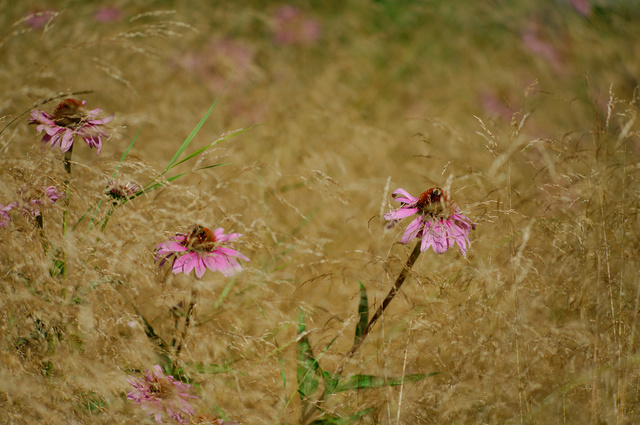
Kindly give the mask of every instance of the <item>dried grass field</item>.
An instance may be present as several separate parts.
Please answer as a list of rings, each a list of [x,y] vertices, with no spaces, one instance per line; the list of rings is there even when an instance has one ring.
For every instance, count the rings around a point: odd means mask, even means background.
[[[640,7],[634,0],[547,0],[532,2],[441,0],[368,0],[311,2],[126,0],[95,1],[0,0],[0,361],[0,423],[9,424],[335,424],[640,424],[640,131],[638,98]],[[388,228],[389,211],[412,206],[395,202],[392,193],[399,187],[416,196],[438,186],[474,225],[465,253],[458,243],[439,255],[436,245],[420,253],[404,233],[412,218]],[[363,330],[404,270],[407,279],[370,330]],[[434,221],[436,198],[421,197],[416,215]],[[215,266],[196,262],[197,255],[223,262]],[[163,249],[173,252],[161,266]]]

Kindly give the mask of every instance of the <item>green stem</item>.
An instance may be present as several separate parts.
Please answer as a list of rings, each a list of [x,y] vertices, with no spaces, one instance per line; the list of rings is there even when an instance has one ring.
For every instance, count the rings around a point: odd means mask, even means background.
[[[73,143],[70,148],[66,153],[63,161],[65,170],[67,172],[68,176],[64,183],[65,185],[65,198],[64,202],[63,223],[63,235],[66,235],[67,231],[68,223],[68,216],[70,200],[70,184],[71,164],[71,160],[73,148]]]
[[[335,375],[338,378],[342,373],[347,361],[353,357],[356,352],[361,346],[375,324],[382,315],[403,284],[420,254],[421,241],[419,240],[411,253],[397,279],[393,286],[384,300],[368,323],[360,338],[357,338],[351,350],[343,357],[336,370]],[[317,409],[318,411],[325,397],[324,392],[319,398],[317,402],[309,404],[315,408],[309,410],[303,418],[303,423],[308,423]]]
[[[355,341],[354,345],[348,354],[347,358],[351,358],[362,344],[376,322],[382,315],[403,284],[410,271],[421,252],[420,249],[421,241],[418,241],[397,279],[394,285],[384,300],[368,323],[360,338]]]
[[[43,222],[43,218],[42,214],[39,214],[36,218],[36,223],[38,227],[40,235],[43,248],[45,255],[48,253],[49,247],[44,231]]]
[[[197,297],[197,290],[192,288],[191,300],[186,314],[185,325],[181,336],[180,341],[176,349],[176,360],[179,355],[182,349],[187,333],[189,327],[191,323],[191,319],[194,308],[196,303]]]

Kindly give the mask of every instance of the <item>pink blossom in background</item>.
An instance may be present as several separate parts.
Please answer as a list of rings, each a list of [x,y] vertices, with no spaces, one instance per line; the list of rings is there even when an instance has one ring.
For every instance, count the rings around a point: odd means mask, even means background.
[[[102,144],[102,138],[108,135],[99,127],[109,122],[113,119],[113,115],[102,119],[96,119],[101,110],[100,108],[89,110],[85,109],[86,101],[80,101],[73,99],[66,99],[57,106],[52,115],[47,114],[43,111],[33,110],[31,113],[30,124],[37,124],[36,130],[39,132],[45,131],[42,141],[49,144],[53,147],[59,147],[62,152],[66,152],[72,147],[75,136],[79,136],[92,148],[97,148],[97,154],[101,154]]]
[[[570,0],[571,3],[575,10],[582,15],[586,17],[587,17],[591,16],[592,12],[592,6],[589,0]]]
[[[306,17],[302,11],[296,7],[291,5],[285,5],[274,12],[273,19],[274,41],[277,44],[300,45],[316,43],[322,37],[322,30],[318,21]]]
[[[114,180],[107,179],[107,185],[106,194],[110,197],[115,201],[120,201],[128,199],[134,196],[141,188],[138,184],[130,182],[124,183],[119,182]]]
[[[16,202],[14,202],[7,205],[0,204],[0,227],[4,227],[8,226],[8,225],[11,220],[11,216],[7,213],[16,206]]]
[[[108,22],[113,22],[122,20],[124,15],[121,9],[117,7],[113,6],[100,6],[96,11],[93,17],[95,21],[107,23]]]
[[[41,206],[49,204],[52,205],[56,203],[60,198],[64,198],[65,194],[59,191],[53,186],[43,187],[40,190],[31,190],[23,189],[20,193],[22,199],[18,202],[14,203],[14,205],[20,208],[24,216],[38,217],[41,213]],[[44,202],[48,200],[48,204]]]
[[[470,243],[468,236],[471,229],[475,229],[475,224],[467,217],[462,214],[457,206],[442,189],[438,188],[429,189],[416,198],[400,187],[393,194],[396,202],[401,202],[401,208],[385,213],[384,218],[390,221],[388,228],[392,227],[398,222],[404,218],[414,215],[418,215],[407,227],[401,239],[401,244],[407,244],[416,238],[421,240],[421,252],[427,251],[431,246],[436,253],[442,254],[457,243],[464,256]]]
[[[23,18],[24,22],[33,29],[40,29],[44,27],[57,16],[58,13],[52,10],[45,10],[31,13]]]
[[[144,378],[136,380],[130,379],[129,383],[135,388],[127,394],[127,399],[131,400],[137,405],[154,417],[157,423],[162,422],[164,412],[171,418],[183,424],[188,424],[187,418],[195,414],[195,411],[187,399],[192,398],[198,398],[189,393],[193,386],[177,381],[173,376],[165,375],[159,365],[155,365],[152,371],[146,370]]]
[[[481,93],[480,98],[480,102],[485,111],[491,115],[497,116],[506,122],[510,122],[515,110],[506,105],[504,101],[493,91],[486,90]]]
[[[211,40],[199,50],[182,52],[172,61],[181,68],[198,77],[209,89],[213,93],[219,93],[228,83],[232,86],[240,84],[247,85],[258,71],[254,61],[254,47],[244,42],[230,38],[217,38]],[[229,77],[233,75],[233,77],[229,82]]]
[[[203,226],[195,225],[190,233],[179,233],[168,241],[156,246],[156,262],[160,261],[159,267],[163,266],[165,262],[171,262],[173,274],[184,273],[188,275],[194,268],[197,279],[202,277],[207,268],[213,271],[219,271],[225,276],[231,276],[242,269],[236,258],[250,261],[247,257],[234,250],[229,241],[239,238],[241,234],[236,233],[225,235],[222,228],[217,228],[213,232]]]
[[[553,42],[549,39],[550,37],[544,33],[544,26],[535,22],[530,22],[524,31],[521,36],[524,46],[533,54],[546,61],[556,73],[563,74],[567,71],[565,63],[565,58],[556,45],[565,42],[560,39],[553,39]]]

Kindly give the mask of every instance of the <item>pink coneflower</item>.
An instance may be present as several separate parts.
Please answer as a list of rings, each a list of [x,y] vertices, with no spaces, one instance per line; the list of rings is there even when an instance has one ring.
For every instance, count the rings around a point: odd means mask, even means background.
[[[113,180],[107,179],[107,187],[105,193],[116,203],[121,201],[126,200],[132,197],[141,189],[139,185],[131,182],[123,183]]]
[[[565,56],[559,48],[564,42],[563,38],[553,37],[547,33],[548,29],[541,24],[532,21],[526,27],[521,36],[523,44],[531,53],[547,62],[556,73],[563,74],[567,71]]]
[[[178,381],[169,375],[165,375],[159,365],[155,365],[153,371],[146,370],[144,379],[127,381],[134,387],[134,390],[128,393],[127,398],[155,417],[156,422],[160,423],[164,412],[171,418],[183,424],[187,424],[187,418],[195,414],[195,410],[190,404],[188,398],[198,398],[188,393],[193,386]]]
[[[120,21],[123,17],[123,13],[121,9],[117,7],[102,6],[97,9],[93,17],[95,21],[103,22],[107,22]]]
[[[241,234],[236,233],[225,235],[222,228],[217,228],[213,232],[202,226],[197,225],[188,233],[179,233],[168,241],[160,244],[156,248],[156,262],[160,259],[160,268],[166,261],[172,261],[172,270],[174,274],[182,272],[188,275],[194,269],[197,277],[201,278],[207,268],[213,271],[219,270],[224,276],[231,276],[242,269],[235,257],[248,261],[247,257],[234,250],[228,242],[241,236]]]
[[[402,219],[416,214],[417,216],[407,227],[401,239],[401,244],[407,244],[416,238],[421,239],[420,251],[424,252],[431,246],[436,253],[442,254],[456,242],[464,255],[467,247],[470,243],[468,236],[471,229],[475,229],[475,224],[467,217],[462,214],[457,206],[445,193],[442,189],[436,187],[428,190],[417,198],[412,196],[404,189],[400,188],[393,192],[395,200],[402,203],[401,208],[385,213],[384,218],[391,221],[389,228]]]
[[[248,43],[232,38],[226,37],[224,38],[211,38],[204,46],[197,50],[181,52],[174,58],[174,62],[177,66],[198,77],[212,92],[217,93],[228,85],[232,87],[249,84],[256,72],[255,56],[254,47]],[[229,79],[230,72],[233,72],[234,78]]]
[[[40,209],[44,201],[48,200],[51,204],[55,204],[60,198],[64,198],[65,194],[59,191],[53,186],[42,187],[41,190],[35,189],[29,190],[23,189],[21,193],[22,197],[22,201],[13,204],[19,206],[24,216],[30,215],[35,218],[39,216],[41,213]]]
[[[16,202],[13,202],[7,205],[0,204],[0,227],[4,227],[8,225],[11,220],[11,216],[7,213],[16,206]]]
[[[103,125],[109,122],[113,119],[113,114],[103,119],[96,119],[101,110],[100,108],[89,110],[85,107],[86,101],[81,102],[75,99],[70,98],[63,101],[57,106],[52,115],[47,114],[43,111],[33,110],[31,114],[30,124],[38,124],[36,128],[37,132],[46,131],[42,141],[49,144],[53,147],[59,146],[63,152],[67,152],[72,147],[74,139],[76,135],[80,136],[91,148],[96,148],[99,155],[102,148],[102,137],[108,136],[99,126]]]
[[[582,15],[586,17],[587,17],[591,16],[592,12],[592,6],[589,0],[570,0],[570,2],[576,11]]]
[[[321,38],[322,32],[321,26],[316,20],[305,17],[302,11],[296,7],[291,5],[286,5],[276,10],[274,14],[274,42],[277,44],[296,44],[300,45],[313,43],[317,41]]]
[[[23,20],[27,25],[36,30],[44,27],[50,23],[59,13],[52,10],[46,10],[34,12],[24,17]]]

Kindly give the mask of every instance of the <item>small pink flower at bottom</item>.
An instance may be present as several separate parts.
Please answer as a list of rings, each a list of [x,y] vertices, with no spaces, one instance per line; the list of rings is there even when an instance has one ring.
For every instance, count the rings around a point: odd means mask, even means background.
[[[231,276],[242,269],[236,258],[250,261],[247,257],[234,250],[228,242],[241,236],[241,234],[236,233],[225,235],[223,228],[218,228],[212,231],[202,226],[195,225],[189,233],[179,233],[168,241],[156,246],[156,262],[160,261],[160,268],[166,262],[171,261],[173,274],[182,273],[188,274],[195,269],[196,277],[201,278],[207,268],[213,271],[219,270],[224,276]]]
[[[470,244],[468,237],[470,230],[475,228],[475,224],[467,217],[462,214],[457,206],[442,189],[436,187],[428,190],[417,198],[400,188],[393,192],[395,200],[403,204],[400,208],[389,212],[384,215],[385,219],[391,221],[387,228],[390,228],[402,219],[414,215],[418,215],[407,227],[401,239],[401,244],[407,244],[416,238],[421,239],[421,252],[427,251],[430,246],[436,253],[441,254],[457,243],[463,255],[466,253],[466,249]]]
[[[8,226],[8,225],[11,220],[11,216],[7,213],[17,205],[15,202],[14,202],[7,205],[0,204],[0,227],[4,227]]]
[[[290,5],[286,5],[276,10],[274,16],[274,39],[275,43],[285,45],[297,45],[311,44],[318,41],[322,35],[322,29],[318,21],[306,17],[302,11],[295,6]]]
[[[139,185],[131,182],[123,183],[113,180],[107,179],[107,187],[105,193],[116,203],[135,197],[136,193],[141,189]]]
[[[124,15],[123,12],[120,8],[116,7],[102,6],[97,9],[93,17],[95,21],[104,22],[111,22],[123,20],[122,19]]]
[[[100,108],[89,110],[85,107],[86,101],[81,102],[75,99],[69,98],[60,103],[53,112],[52,116],[43,111],[33,110],[31,113],[30,124],[37,124],[36,130],[39,132],[45,131],[42,141],[49,144],[53,147],[59,146],[62,152],[66,152],[70,150],[76,135],[80,136],[91,148],[96,148],[98,156],[101,152],[102,146],[102,138],[108,135],[99,127],[109,122],[113,119],[113,114],[103,119],[96,119],[101,110]]]
[[[190,417],[195,414],[195,410],[188,401],[189,398],[198,398],[188,393],[193,388],[189,385],[178,381],[170,375],[165,375],[159,365],[155,365],[153,371],[147,370],[143,379],[127,381],[134,387],[134,390],[128,393],[127,398],[155,417],[156,422],[161,423],[164,412],[171,418],[183,424],[189,423],[185,417]]]
[[[24,216],[30,215],[33,217],[38,217],[41,213],[41,207],[47,199],[51,204],[55,204],[60,198],[64,198],[65,194],[59,191],[53,186],[43,187],[40,190],[36,189],[23,189],[21,193],[23,199],[19,203],[15,203],[15,205],[20,207]]]

